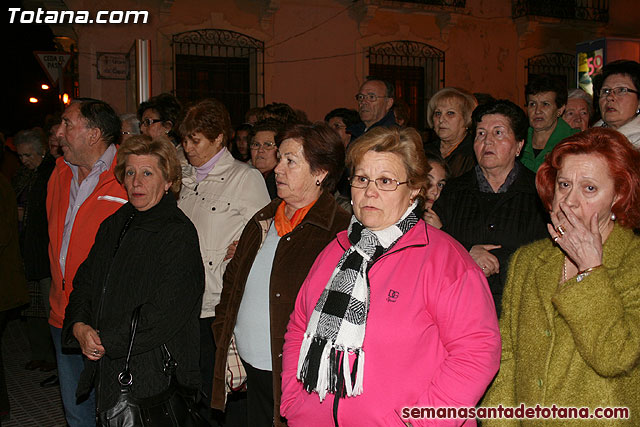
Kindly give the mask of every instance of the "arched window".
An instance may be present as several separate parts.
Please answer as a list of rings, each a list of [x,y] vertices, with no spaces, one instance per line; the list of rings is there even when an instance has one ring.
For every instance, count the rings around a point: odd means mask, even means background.
[[[576,82],[576,59],[575,55],[562,53],[548,53],[535,56],[528,59],[526,67],[527,69],[527,83],[534,75],[541,74],[549,74],[553,76],[557,76],[565,81],[569,89],[577,87]]]
[[[422,130],[426,128],[426,108],[428,101],[432,95],[444,86],[444,52],[427,44],[411,41],[402,40],[381,43],[371,46],[368,51],[369,67],[369,75],[389,81],[395,85],[396,97],[405,101],[410,106],[410,125]]]
[[[247,109],[264,105],[264,42],[237,32],[217,29],[204,29],[180,33],[173,36],[172,43],[173,48],[176,96],[185,103],[213,97],[224,103],[229,110],[233,125],[242,123]]]

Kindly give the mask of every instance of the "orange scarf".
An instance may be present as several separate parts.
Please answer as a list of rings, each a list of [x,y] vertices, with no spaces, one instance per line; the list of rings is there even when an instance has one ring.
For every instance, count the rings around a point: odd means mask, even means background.
[[[296,226],[300,224],[308,212],[317,200],[314,200],[313,202],[306,206],[297,210],[290,220],[285,214],[285,206],[286,204],[283,200],[278,207],[274,218],[274,222],[278,235],[281,237],[291,232]]]

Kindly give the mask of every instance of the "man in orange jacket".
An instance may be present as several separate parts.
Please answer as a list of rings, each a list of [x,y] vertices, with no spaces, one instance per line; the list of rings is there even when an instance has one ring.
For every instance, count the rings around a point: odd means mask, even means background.
[[[88,255],[101,222],[127,202],[126,192],[114,176],[116,148],[115,144],[120,136],[121,124],[119,117],[106,102],[87,98],[74,100],[66,109],[55,135],[60,139],[63,156],[57,159],[56,166],[48,183],[47,208],[49,239],[49,256],[51,265],[52,281],[50,295],[51,310],[49,320],[52,335],[55,345],[61,393],[67,421],[70,427],[95,426],[95,401],[93,396],[76,396],[77,383],[83,368],[83,358],[80,352],[62,348],[61,331],[65,311],[73,285],[73,279],[78,268]]]

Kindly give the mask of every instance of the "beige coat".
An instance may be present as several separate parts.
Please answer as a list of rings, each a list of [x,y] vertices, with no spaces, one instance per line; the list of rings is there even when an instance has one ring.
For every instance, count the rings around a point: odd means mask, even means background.
[[[597,407],[628,407],[631,413],[630,420],[585,420],[577,421],[559,420],[553,421],[531,420],[519,423],[502,420],[484,421],[483,426],[535,425],[624,426],[640,426],[640,239],[632,231],[616,225],[604,245],[603,265],[579,282],[574,278],[559,286],[563,270],[564,253],[547,238],[517,250],[512,258],[503,299],[503,308],[500,324],[503,347],[500,371],[480,406],[515,406],[521,403],[528,405],[590,407],[592,412]]]
[[[238,239],[245,226],[255,213],[270,202],[264,179],[258,170],[234,159],[226,149],[221,157],[204,180],[199,183],[196,182],[196,169],[190,165],[183,166],[182,188],[178,202],[178,206],[193,222],[198,232],[199,240],[205,271],[206,280],[201,313],[202,318],[215,316],[215,307],[219,302],[222,289],[222,277],[228,261],[223,261],[228,247],[233,241]]]

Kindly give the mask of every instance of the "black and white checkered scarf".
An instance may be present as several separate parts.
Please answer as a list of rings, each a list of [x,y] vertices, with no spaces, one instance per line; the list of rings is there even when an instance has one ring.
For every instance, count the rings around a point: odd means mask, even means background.
[[[369,296],[370,292],[367,273],[371,265],[417,223],[418,219],[413,210],[417,204],[413,203],[397,223],[383,230],[374,232],[366,228],[353,215],[348,230],[348,237],[352,246],[343,254],[316,305],[307,325],[300,351],[297,372],[297,378],[301,380],[307,392],[316,391],[322,402],[329,391],[338,397],[357,396],[363,392],[364,358],[363,344],[369,307]],[[353,369],[349,368],[349,354],[356,354]]]

